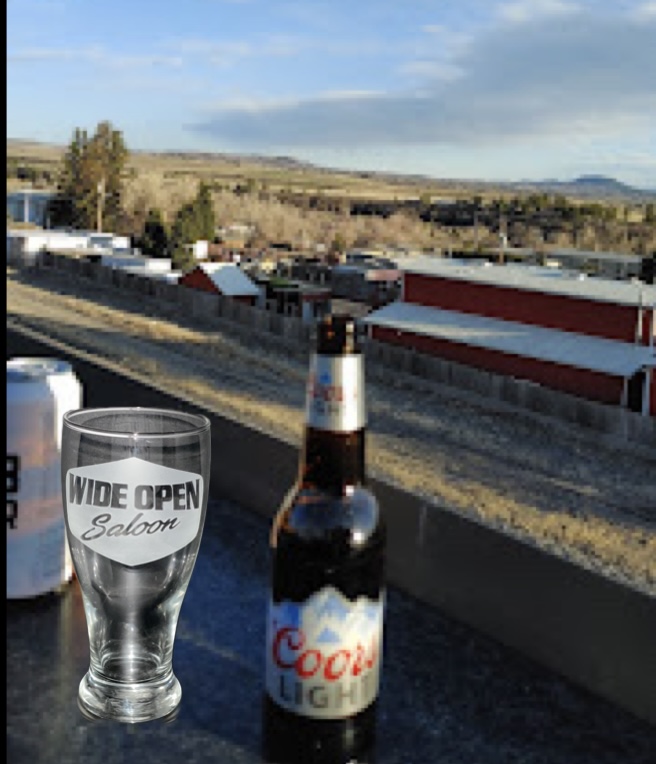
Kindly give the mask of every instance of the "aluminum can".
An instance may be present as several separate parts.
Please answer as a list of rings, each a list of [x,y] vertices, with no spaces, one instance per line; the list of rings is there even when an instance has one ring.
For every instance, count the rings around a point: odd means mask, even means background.
[[[66,535],[61,492],[61,435],[63,416],[66,411],[82,406],[82,386],[69,363],[59,359],[44,357],[15,357],[7,361],[7,462],[7,510],[6,514],[7,542],[7,599],[31,598],[57,590],[72,579],[74,572]]]

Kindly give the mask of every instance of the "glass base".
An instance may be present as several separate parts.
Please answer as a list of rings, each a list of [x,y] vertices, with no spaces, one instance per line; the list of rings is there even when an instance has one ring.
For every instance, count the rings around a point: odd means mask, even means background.
[[[129,723],[138,723],[175,716],[181,700],[181,685],[172,672],[164,679],[157,682],[119,683],[98,679],[89,671],[81,681],[78,694],[78,704],[83,714],[92,719],[103,719]]]

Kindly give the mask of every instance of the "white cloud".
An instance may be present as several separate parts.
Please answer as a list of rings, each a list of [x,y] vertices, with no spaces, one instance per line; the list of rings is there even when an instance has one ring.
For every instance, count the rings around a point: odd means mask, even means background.
[[[68,0],[14,0],[11,5],[20,3],[21,9],[24,12],[41,14],[47,12],[56,12],[58,13],[70,10],[69,4]]]
[[[169,40],[162,44],[164,48],[185,57],[191,54],[199,61],[205,61],[211,64],[224,66],[235,65],[248,58],[289,58],[310,52],[316,55],[347,57],[359,57],[377,55],[389,52],[389,44],[381,40],[359,37],[354,40],[343,40],[334,38],[324,39],[308,36],[278,34],[266,36],[260,39],[220,41],[204,38],[185,38]]]
[[[656,121],[656,19],[644,19],[639,23],[629,16],[609,16],[581,10],[574,25],[562,15],[573,7],[556,1],[530,4],[541,13],[517,22],[519,9],[516,3],[513,20],[488,29],[447,62],[453,76],[445,78],[444,62],[432,60],[407,65],[416,73],[422,69],[427,76],[420,91],[377,94],[327,100],[318,96],[281,104],[263,104],[261,109],[222,106],[192,129],[243,149],[331,148],[434,144],[479,147],[523,141],[582,140],[612,135],[642,139],[653,132]]]
[[[275,35],[268,38],[259,49],[260,53],[270,56],[274,56],[287,57],[296,55],[309,47],[312,44],[306,39],[290,35]]]
[[[137,68],[178,67],[182,66],[182,58],[178,56],[150,55],[128,55],[112,53],[99,46],[88,46],[80,48],[27,48],[8,53],[7,58],[9,62],[20,63],[58,61],[82,61],[112,68]]]
[[[258,99],[242,96],[223,100],[219,103],[205,108],[210,113],[217,110],[228,111],[237,111],[254,115],[260,115],[264,116],[284,110],[291,110],[302,108],[305,102],[303,99],[293,98],[278,98]],[[320,92],[315,96],[314,103],[330,103],[335,102],[341,105],[348,100],[359,100],[365,98],[378,97],[382,94],[375,91],[355,90],[333,90]]]
[[[568,2],[564,0],[513,0],[515,1],[502,4],[497,10],[498,14],[503,20],[516,23],[523,23],[540,17],[568,15],[579,11],[580,7],[576,4]]]
[[[464,73],[461,68],[452,64],[433,60],[415,60],[402,64],[399,68],[399,72],[404,75],[408,75],[425,79],[451,81],[462,77]]]
[[[228,68],[236,65],[244,59],[253,56],[255,52],[254,46],[247,42],[234,40],[219,42],[202,38],[184,38],[170,42],[164,43],[163,49],[171,51],[170,57],[191,63],[196,63],[203,61],[215,67],[222,68]]]
[[[462,76],[463,71],[458,62],[466,53],[473,40],[472,35],[456,32],[444,25],[430,24],[422,27],[421,31],[423,35],[413,44],[406,44],[400,47],[401,52],[409,51],[410,57],[404,62],[398,66],[398,71],[401,75],[416,78],[450,81]]]
[[[7,59],[10,62],[26,62],[59,61],[81,59],[91,60],[98,55],[98,50],[94,48],[71,49],[57,48],[32,47],[19,50],[15,52],[8,52]]]
[[[652,1],[638,6],[635,10],[635,14],[636,18],[641,19],[645,19],[656,18],[656,2]]]
[[[331,90],[329,91],[323,91],[318,97],[324,100],[333,100],[340,101],[344,99],[350,99],[367,98],[375,96],[381,96],[380,92],[372,90]]]
[[[177,56],[149,55],[111,55],[103,55],[102,62],[109,66],[123,69],[142,68],[153,68],[166,67],[177,68],[182,67],[183,61],[181,57]]]

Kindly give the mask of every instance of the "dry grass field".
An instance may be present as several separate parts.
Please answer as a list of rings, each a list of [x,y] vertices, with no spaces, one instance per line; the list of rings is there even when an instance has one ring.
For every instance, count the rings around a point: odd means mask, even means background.
[[[401,373],[378,375],[373,367],[368,371],[369,465],[372,474],[452,510],[476,518],[584,566],[656,595],[656,456],[605,441],[596,434],[563,425],[436,384],[424,383]],[[258,336],[240,337],[229,322],[210,332],[196,320],[150,298],[41,270],[7,270],[7,319],[112,362],[221,413],[293,443],[300,443],[307,359]]]
[[[196,187],[199,180],[231,186],[253,182],[266,185],[271,191],[286,190],[322,193],[326,195],[388,199],[418,198],[423,192],[448,198],[471,192],[475,185],[433,182],[399,178],[395,181],[364,172],[344,172],[311,166],[283,157],[269,159],[249,156],[212,154],[141,152],[131,151],[127,168],[138,175],[162,178],[172,181],[190,179]],[[12,140],[7,142],[7,158],[26,161],[36,166],[53,169],[62,159],[66,147],[53,145]],[[17,186],[16,180],[11,179],[11,186]]]
[[[459,245],[472,240],[471,232],[446,231],[437,233],[432,227],[410,216],[397,214],[388,219],[373,216],[364,218],[351,217],[348,212],[333,212],[302,209],[275,199],[277,192],[300,193],[325,197],[399,200],[427,195],[442,198],[461,198],[472,193],[456,184],[427,184],[401,179],[397,181],[366,173],[329,171],[283,158],[265,159],[228,155],[130,152],[123,201],[129,220],[127,233],[136,235],[141,232],[148,210],[158,208],[168,223],[172,222],[177,211],[196,196],[200,181],[210,184],[218,225],[244,223],[253,225],[265,241],[292,241],[300,250],[315,243],[329,244],[338,234],[344,238],[348,246],[402,243],[424,248]],[[7,141],[8,160],[50,171],[53,177],[65,151],[64,147],[17,141]],[[232,192],[237,186],[265,192],[268,198],[262,199],[258,193],[238,195]],[[15,178],[8,178],[7,191],[23,187],[26,183]]]

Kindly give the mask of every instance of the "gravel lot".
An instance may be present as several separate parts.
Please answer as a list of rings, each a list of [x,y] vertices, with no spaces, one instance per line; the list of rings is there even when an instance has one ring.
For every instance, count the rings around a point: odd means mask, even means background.
[[[405,375],[383,374],[373,366],[367,368],[369,429],[368,464],[373,475],[500,528],[601,573],[656,595],[656,456],[603,440],[596,434]],[[161,386],[190,395],[209,407],[297,444],[301,435],[307,358],[304,350],[292,354],[273,338],[251,336],[245,343],[229,322],[208,332],[188,315],[174,314],[149,298],[46,271],[7,269],[7,321],[28,326],[68,344],[117,362],[137,373],[156,378]]]

